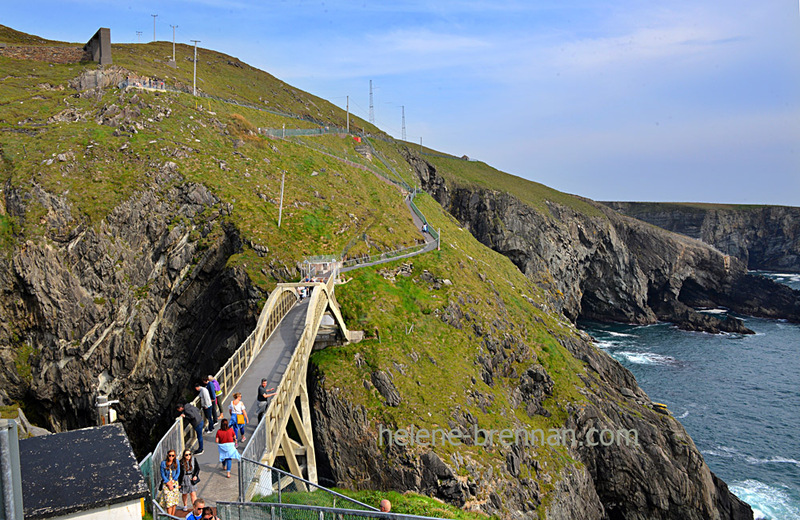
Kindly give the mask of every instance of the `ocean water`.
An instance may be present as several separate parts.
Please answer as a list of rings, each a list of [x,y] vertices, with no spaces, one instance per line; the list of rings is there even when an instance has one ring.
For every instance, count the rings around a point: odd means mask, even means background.
[[[578,325],[595,338],[598,345],[632,372],[653,401],[664,403],[688,431],[710,468],[727,483],[735,494],[753,507],[756,518],[779,520],[800,520],[800,325],[783,321],[738,316],[744,320],[747,327],[755,331],[755,335],[724,334],[720,335],[682,331],[668,324],[642,326],[582,322]],[[798,274],[760,273],[799,290],[800,278]],[[703,312],[725,315],[725,309],[709,309]]]

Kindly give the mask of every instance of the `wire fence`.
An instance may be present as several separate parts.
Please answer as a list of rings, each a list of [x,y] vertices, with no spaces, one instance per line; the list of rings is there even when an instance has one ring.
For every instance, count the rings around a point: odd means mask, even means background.
[[[298,504],[366,511],[378,511],[374,507],[351,498],[280,469],[243,457],[239,464],[240,485],[249,487],[240,491],[240,498],[252,497],[251,501],[256,502],[276,504]]]
[[[433,520],[433,517],[418,516],[412,515],[389,513],[383,513],[377,510],[369,510],[369,511],[321,506],[280,503],[265,503],[217,502],[217,512],[221,520],[366,520],[370,519],[379,520]]]
[[[259,134],[274,138],[297,137],[301,136],[336,135],[347,134],[347,130],[336,127],[330,127],[310,129],[294,128],[263,128],[259,127],[258,130]]]
[[[368,264],[396,259],[401,257],[410,256],[421,252],[427,248],[429,244],[425,243],[398,249],[374,255],[366,256],[361,256],[347,259],[342,261],[342,269],[350,270],[354,267],[361,265]]]

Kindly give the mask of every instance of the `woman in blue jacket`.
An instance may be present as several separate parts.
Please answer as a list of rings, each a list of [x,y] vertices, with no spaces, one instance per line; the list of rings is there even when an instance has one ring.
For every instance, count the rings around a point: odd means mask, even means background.
[[[162,483],[162,493],[161,502],[167,513],[174,516],[176,508],[181,496],[178,480],[180,472],[179,465],[176,459],[176,454],[175,450],[169,450],[165,460],[161,462],[160,471]]]

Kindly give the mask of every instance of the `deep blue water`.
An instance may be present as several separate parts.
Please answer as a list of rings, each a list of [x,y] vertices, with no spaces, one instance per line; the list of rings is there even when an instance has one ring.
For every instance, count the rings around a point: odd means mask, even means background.
[[[800,325],[780,321],[739,316],[757,335],[711,334],[687,332],[666,324],[643,326],[581,322],[580,326],[597,340],[599,346],[633,372],[639,384],[654,401],[665,403],[686,428],[711,469],[728,483],[734,493],[753,507],[757,518],[779,520],[800,519]],[[800,291],[800,275],[763,273]],[[711,313],[724,313],[723,309],[711,309]]]

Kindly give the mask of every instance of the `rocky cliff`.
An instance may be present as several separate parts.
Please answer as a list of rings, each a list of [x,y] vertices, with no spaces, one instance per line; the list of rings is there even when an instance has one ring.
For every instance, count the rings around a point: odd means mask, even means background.
[[[417,173],[423,188],[430,193],[482,243],[510,258],[519,269],[549,288],[555,306],[572,320],[582,318],[645,324],[659,320],[672,322],[685,329],[713,332],[749,332],[738,319],[731,317],[721,320],[696,311],[697,307],[724,306],[741,314],[800,320],[800,294],[784,286],[747,273],[745,264],[735,258],[729,260],[718,250],[703,243],[619,214],[605,206],[585,199],[579,199],[597,210],[593,216],[566,205],[545,200],[546,212],[532,207],[510,193],[475,186],[449,185],[433,164],[408,150],[406,157]]]
[[[45,237],[8,250],[0,263],[0,285],[2,289],[0,336],[3,384],[0,398],[23,402],[32,418],[56,432],[96,424],[94,402],[100,393],[122,401],[117,409],[135,448],[143,453],[174,419],[174,407],[195,378],[214,372],[253,329],[261,295],[241,270],[226,268],[227,259],[241,247],[237,231],[219,222],[229,209],[202,185],[180,183],[172,162],[152,172],[152,183],[115,208],[99,225],[91,226],[72,209],[63,196],[45,191],[41,186],[20,190],[7,183],[4,190],[4,213],[22,223],[36,211]]]
[[[726,254],[739,258],[749,269],[779,271],[800,272],[800,208],[783,206],[764,206],[623,202],[602,202],[616,211],[652,224],[656,226],[700,240],[715,247]]]
[[[366,323],[378,325],[386,315],[403,323],[412,322],[421,333],[381,329],[381,342],[374,338],[315,356],[309,375],[316,449],[321,482],[345,487],[389,490],[406,489],[428,494],[469,510],[481,511],[504,518],[595,519],[751,519],[753,513],[711,472],[681,424],[671,416],[658,413],[629,371],[593,345],[587,336],[541,312],[546,300],[532,290],[534,284],[510,275],[503,280],[503,262],[476,251],[454,225],[445,226],[443,249],[436,258],[417,257],[397,280],[384,271],[376,279],[364,272],[337,290],[343,309]],[[520,441],[486,444],[472,434],[478,429],[518,431],[572,431],[576,442],[561,447]],[[396,442],[396,431],[413,429],[431,431],[442,428],[459,434],[464,444]],[[422,313],[404,309],[393,298],[409,290]],[[454,274],[452,287],[438,287],[427,269]],[[598,442],[612,433],[635,432],[637,442]],[[364,298],[363,286],[386,297],[385,301]]]

